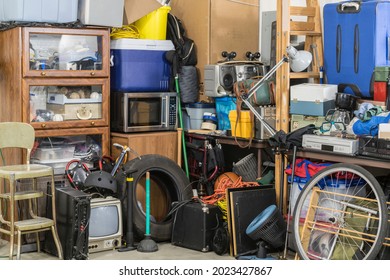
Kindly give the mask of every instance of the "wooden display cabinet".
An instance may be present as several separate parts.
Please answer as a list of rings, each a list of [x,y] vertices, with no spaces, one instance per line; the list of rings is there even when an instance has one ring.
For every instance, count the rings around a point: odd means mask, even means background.
[[[80,141],[84,137],[99,146],[100,154],[110,155],[109,136],[109,102],[110,98],[109,61],[109,28],[86,28],[80,29],[41,27],[17,27],[0,32],[0,122],[8,121],[29,123],[35,128],[37,143],[41,143],[43,139],[53,140],[66,139],[70,142]],[[5,152],[6,164],[23,162],[22,155],[14,151]]]

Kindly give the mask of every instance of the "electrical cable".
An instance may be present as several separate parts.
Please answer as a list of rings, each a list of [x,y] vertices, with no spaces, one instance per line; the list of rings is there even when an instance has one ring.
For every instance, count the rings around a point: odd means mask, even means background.
[[[138,39],[140,38],[140,33],[138,29],[134,24],[129,24],[131,25],[125,25],[121,27],[115,28],[115,27],[111,29],[110,38],[114,40],[119,39],[129,38]]]

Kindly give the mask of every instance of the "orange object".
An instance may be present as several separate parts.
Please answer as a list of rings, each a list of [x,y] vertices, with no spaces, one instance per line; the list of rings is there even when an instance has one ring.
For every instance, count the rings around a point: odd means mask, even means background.
[[[214,184],[214,190],[216,190],[217,189],[219,185],[222,181],[231,183],[235,182],[238,178],[239,177],[236,173],[232,172],[226,172],[217,177],[217,178]]]
[[[222,174],[216,179],[220,181],[213,186],[217,187],[214,190],[214,194],[207,196],[202,197],[201,200],[203,203],[210,204],[214,204],[218,202],[218,201],[225,200],[226,190],[228,188],[237,188],[255,186],[259,186],[259,183],[255,182],[243,182],[241,176],[235,175],[237,176],[234,180],[233,175],[226,175]],[[231,173],[235,174],[236,173],[230,172],[227,173]]]

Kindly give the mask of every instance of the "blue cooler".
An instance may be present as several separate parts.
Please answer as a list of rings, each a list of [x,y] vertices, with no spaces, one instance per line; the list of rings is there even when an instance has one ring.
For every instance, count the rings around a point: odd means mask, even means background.
[[[170,50],[174,50],[174,44],[169,40],[155,40],[133,39],[119,39],[111,41],[111,91],[141,92],[161,92],[169,90],[169,81],[171,73],[171,69],[170,65],[165,58],[165,53]]]

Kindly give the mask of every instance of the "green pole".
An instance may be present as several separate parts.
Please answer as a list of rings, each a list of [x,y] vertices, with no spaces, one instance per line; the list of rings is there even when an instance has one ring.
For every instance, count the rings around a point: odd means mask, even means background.
[[[175,78],[175,82],[176,90],[178,97],[178,111],[179,117],[180,127],[183,128],[182,139],[182,145],[184,161],[185,170],[187,178],[189,178],[189,171],[187,157],[186,144],[185,139],[183,122],[181,104],[180,90],[179,86],[178,75],[176,75]]]

